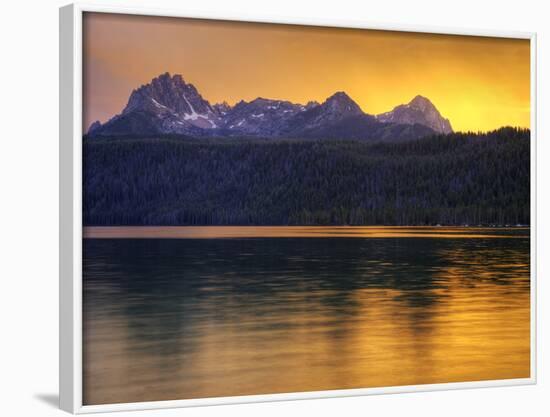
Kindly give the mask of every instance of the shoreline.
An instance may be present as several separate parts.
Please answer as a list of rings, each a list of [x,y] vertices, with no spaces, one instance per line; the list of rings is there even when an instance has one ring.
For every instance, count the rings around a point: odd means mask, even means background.
[[[181,239],[211,239],[234,238],[456,238],[529,238],[531,234],[521,235],[506,232],[524,231],[531,230],[529,226],[488,227],[442,226],[84,226],[83,231],[83,239],[111,239],[115,238],[128,239],[164,238]]]

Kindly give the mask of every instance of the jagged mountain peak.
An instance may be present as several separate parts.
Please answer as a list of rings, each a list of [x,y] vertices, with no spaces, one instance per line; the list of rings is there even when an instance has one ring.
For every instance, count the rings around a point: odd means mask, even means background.
[[[421,95],[417,95],[407,104],[411,107],[414,107],[424,111],[429,108],[436,108],[433,104],[428,98]]]
[[[364,115],[359,106],[342,90],[331,95],[321,104],[312,103],[302,107],[303,111],[295,115],[288,123],[288,128],[284,133],[287,135],[296,137],[302,135],[307,135],[314,131],[316,132],[325,127],[332,124],[354,116]]]
[[[309,100],[305,106],[306,109],[310,109],[319,105],[320,105],[320,103],[314,100]]]
[[[226,101],[222,101],[224,102],[213,104],[212,107],[221,117],[223,117],[229,112],[233,109],[232,108]]]
[[[338,91],[333,94],[327,98],[323,104],[328,103],[352,104],[356,105],[355,101],[345,92],[343,91]]]
[[[115,116],[103,125],[94,127],[89,133],[96,135],[115,135],[150,134],[155,133],[164,134],[168,133],[175,134],[202,135],[209,130],[217,129],[220,125],[220,114],[200,94],[193,84],[186,82],[180,74],[171,75],[168,71],[155,77],[149,82],[132,91],[127,104],[120,114]]]
[[[329,109],[333,112],[341,113],[348,116],[353,115],[358,115],[363,113],[361,109],[354,100],[350,98],[348,94],[343,91],[338,91],[326,99],[320,106]]]
[[[172,81],[184,82],[182,77],[181,74],[177,74],[171,75],[171,73],[169,72],[165,72],[153,78],[151,82],[168,82],[174,80]]]
[[[194,85],[186,82],[180,74],[171,75],[167,72],[154,78],[148,83],[133,91],[129,99],[128,104],[122,113],[134,110],[141,105],[150,105],[150,102],[159,109],[163,107],[178,113],[186,113],[190,115],[208,113],[212,111],[210,104],[200,95]]]
[[[181,74],[177,74],[171,75],[168,71],[151,79],[150,83],[143,84],[132,92],[132,95],[136,93],[151,93],[152,91],[159,92],[167,92],[173,89],[179,89],[183,88],[188,89],[191,91],[197,92],[196,88],[191,84],[186,83]]]
[[[413,124],[419,124],[429,127],[437,132],[447,134],[453,131],[449,120],[443,117],[433,103],[427,97],[420,95],[416,95],[409,103],[396,106],[393,110],[376,116],[378,120],[385,123],[404,124],[412,125]]]
[[[337,100],[348,100],[353,101],[345,91],[337,91],[327,98],[326,101]]]
[[[288,101],[258,97],[249,102],[241,100],[230,110],[224,118],[223,123],[227,133],[230,135],[237,135],[241,134],[249,136],[277,136],[285,129],[289,121],[297,114],[307,110],[306,106]]]

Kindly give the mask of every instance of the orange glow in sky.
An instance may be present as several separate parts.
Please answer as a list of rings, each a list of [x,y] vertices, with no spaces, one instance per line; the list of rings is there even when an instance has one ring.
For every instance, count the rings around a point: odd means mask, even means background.
[[[506,125],[530,127],[530,44],[528,40],[315,27],[93,13],[86,13],[84,19],[84,123],[86,128],[95,120],[105,121],[123,109],[132,90],[165,72],[182,74],[185,81],[192,83],[211,104],[224,101],[233,104],[241,99],[250,100],[259,97],[287,100],[300,103],[316,100],[320,102],[337,91],[345,91],[368,114],[379,114],[409,101],[418,94],[428,97],[445,117],[450,119],[454,130],[489,130]]]

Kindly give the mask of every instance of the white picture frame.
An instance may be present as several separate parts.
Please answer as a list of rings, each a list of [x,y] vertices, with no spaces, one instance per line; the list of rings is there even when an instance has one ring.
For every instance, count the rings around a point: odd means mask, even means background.
[[[273,18],[268,15],[230,15],[189,13],[184,10],[164,10],[152,8],[136,8],[95,5],[77,3],[60,8],[60,27],[60,146],[59,150],[60,162],[60,280],[59,284],[60,364],[60,406],[63,410],[77,414],[112,411],[139,410],[275,401],[397,393],[536,384],[536,343],[536,236],[537,230],[536,195],[536,149],[537,145],[536,118],[536,34],[523,32],[502,32],[408,25],[379,24],[371,22],[324,20],[284,17]],[[416,32],[473,36],[483,36],[528,39],[531,46],[531,237],[531,323],[531,370],[529,378],[472,382],[449,383],[310,392],[193,399],[100,405],[83,405],[82,396],[82,146],[82,19],[85,12],[175,17],[336,27]]]

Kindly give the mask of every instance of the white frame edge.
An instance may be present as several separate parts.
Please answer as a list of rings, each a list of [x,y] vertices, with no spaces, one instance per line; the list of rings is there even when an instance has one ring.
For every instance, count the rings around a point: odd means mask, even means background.
[[[81,297],[79,296],[81,280],[79,269],[80,260],[78,238],[81,228],[76,226],[81,223],[75,199],[81,192],[79,182],[78,167],[82,163],[75,158],[78,146],[77,137],[81,136],[80,118],[81,78],[80,64],[81,46],[78,42],[81,38],[79,30],[82,13],[74,4],[60,8],[59,15],[60,34],[59,43],[59,97],[60,123],[59,154],[60,161],[59,180],[59,228],[59,332],[59,404],[61,409],[75,414],[81,407],[81,349],[81,338],[80,313]]]
[[[117,411],[163,409],[169,408],[309,399],[462,389],[527,385],[536,384],[536,309],[536,155],[537,142],[536,137],[536,34],[528,32],[510,32],[384,24],[368,22],[332,20],[312,20],[268,15],[235,15],[178,10],[169,10],[75,3],[60,8],[59,17],[60,26],[59,51],[60,136],[59,153],[60,158],[59,269],[59,325],[60,367],[59,371],[60,409],[76,414]],[[429,33],[455,35],[530,39],[531,57],[531,239],[531,370],[529,378],[371,388],[226,397],[100,405],[83,405],[82,391],[82,175],[82,21],[84,12],[95,12],[251,22],[270,23]]]

